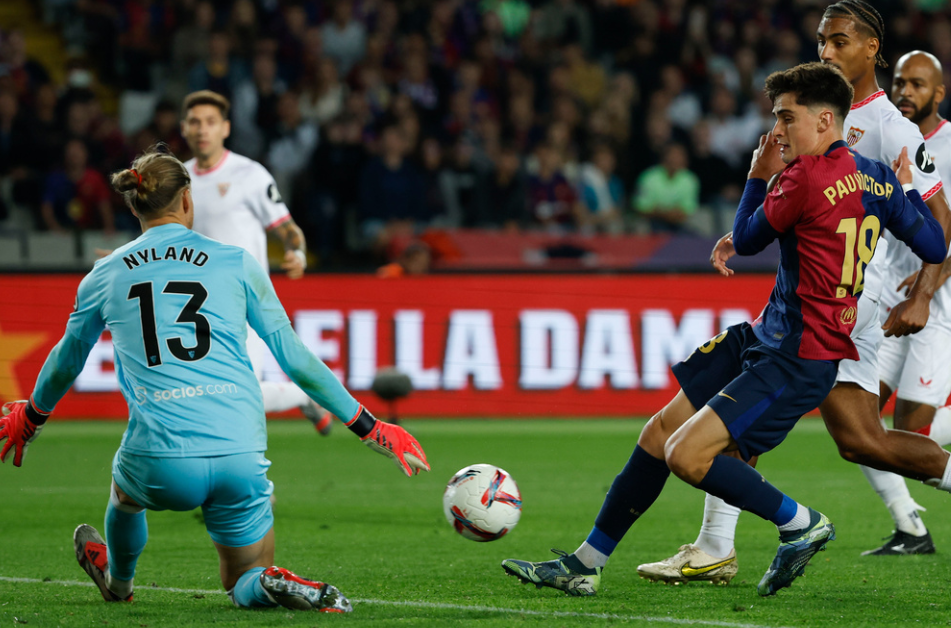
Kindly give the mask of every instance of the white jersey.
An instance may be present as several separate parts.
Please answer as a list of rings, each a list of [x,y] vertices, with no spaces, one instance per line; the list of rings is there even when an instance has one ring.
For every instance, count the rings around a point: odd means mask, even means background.
[[[920,261],[907,247],[890,244],[890,252],[894,247],[901,255],[889,254],[886,278],[886,287],[882,296],[882,304],[889,309],[902,300],[905,295],[894,290],[903,280],[920,268]],[[931,133],[924,137],[927,151],[941,180],[951,182],[951,124],[944,119]],[[947,282],[935,294],[931,302],[929,326],[940,326],[951,333],[951,282]]]
[[[282,199],[272,176],[262,165],[248,158],[226,150],[220,161],[210,169],[200,170],[194,158],[184,163],[191,176],[191,191],[195,206],[194,231],[226,244],[238,246],[249,252],[268,271],[266,231],[291,219],[290,213]]]
[[[888,100],[884,90],[879,90],[867,98],[854,104],[844,122],[845,140],[852,149],[868,158],[879,160],[890,166],[906,146],[915,166],[912,170],[914,177],[913,185],[925,201],[941,190],[942,184],[919,129],[915,124],[904,118],[895,105]],[[881,299],[885,278],[885,269],[895,266],[897,260],[905,258],[906,254],[914,259],[912,271],[920,267],[921,262],[906,246],[885,232],[879,248],[866,270],[863,297],[877,302]],[[881,245],[887,243],[887,249],[881,251]]]

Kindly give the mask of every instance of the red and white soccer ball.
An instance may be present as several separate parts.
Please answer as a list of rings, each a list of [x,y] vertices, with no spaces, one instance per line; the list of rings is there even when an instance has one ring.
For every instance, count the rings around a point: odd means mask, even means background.
[[[443,496],[444,513],[448,521],[459,534],[468,539],[480,542],[497,540],[505,535],[518,523],[521,512],[521,495],[515,481],[505,470],[490,464],[474,464],[458,471],[449,482]]]

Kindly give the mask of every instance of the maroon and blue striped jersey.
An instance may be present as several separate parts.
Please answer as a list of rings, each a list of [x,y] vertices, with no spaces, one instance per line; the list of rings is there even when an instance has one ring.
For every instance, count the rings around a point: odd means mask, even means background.
[[[859,359],[850,335],[855,323],[857,302],[863,290],[865,268],[871,260],[883,228],[889,230],[928,263],[941,263],[947,253],[943,231],[915,190],[906,193],[889,167],[851,151],[845,141],[837,141],[822,155],[800,155],[786,166],[772,191],[766,194],[766,181],[750,178],[735,219],[733,239],[737,255],[752,255],[778,238],[781,252],[775,287],[764,310],[753,324],[755,334],[763,344],[801,358],[821,360]]]

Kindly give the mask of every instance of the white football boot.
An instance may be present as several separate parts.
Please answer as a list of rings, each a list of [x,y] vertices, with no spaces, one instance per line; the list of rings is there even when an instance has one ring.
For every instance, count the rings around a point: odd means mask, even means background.
[[[676,585],[687,582],[700,581],[709,581],[715,584],[724,585],[728,584],[738,572],[738,565],[735,550],[731,551],[730,555],[724,558],[719,558],[711,556],[692,543],[681,546],[677,554],[660,562],[639,565],[637,569],[638,573],[642,578],[652,581],[658,581]]]

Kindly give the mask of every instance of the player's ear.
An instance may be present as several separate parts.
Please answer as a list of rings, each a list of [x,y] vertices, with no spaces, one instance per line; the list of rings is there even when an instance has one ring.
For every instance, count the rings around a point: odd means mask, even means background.
[[[878,38],[874,37],[870,37],[867,43],[868,55],[868,59],[875,59],[880,49],[880,42]]]
[[[939,103],[943,102],[946,92],[945,86],[943,85],[938,85],[935,89],[935,103]]]
[[[826,109],[819,113],[819,120],[817,126],[818,133],[823,133],[829,130],[835,123],[834,114],[830,110]]]

